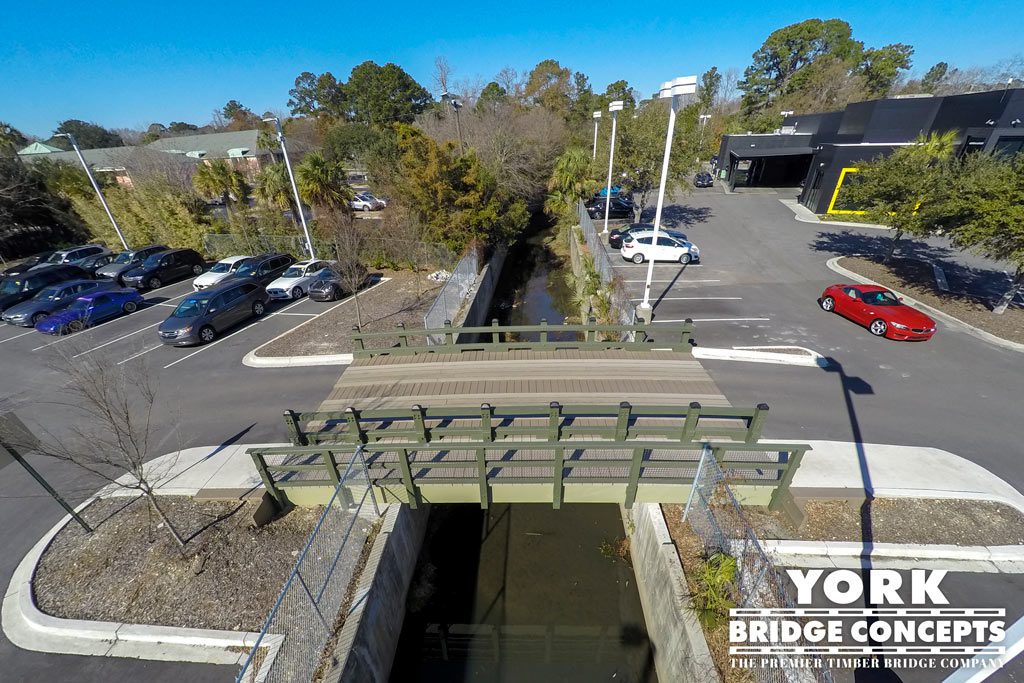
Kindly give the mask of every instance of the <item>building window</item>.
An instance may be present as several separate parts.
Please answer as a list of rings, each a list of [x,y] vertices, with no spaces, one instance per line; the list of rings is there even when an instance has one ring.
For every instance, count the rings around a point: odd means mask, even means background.
[[[993,154],[1003,155],[1008,157],[1012,157],[1017,155],[1024,151],[1024,136],[1007,136],[1005,137],[1000,137],[995,144],[993,150]]]
[[[964,156],[982,151],[987,140],[983,137],[973,136],[968,136],[961,151],[961,155]]]

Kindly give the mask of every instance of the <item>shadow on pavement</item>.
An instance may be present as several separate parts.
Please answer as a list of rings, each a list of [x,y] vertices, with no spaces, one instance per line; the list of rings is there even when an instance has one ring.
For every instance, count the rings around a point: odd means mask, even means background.
[[[713,216],[712,211],[709,207],[695,207],[684,205],[674,204],[663,207],[661,225],[670,229],[682,226],[691,226],[697,223],[703,223]],[[641,222],[653,222],[656,208],[652,206],[645,209],[641,216]]]

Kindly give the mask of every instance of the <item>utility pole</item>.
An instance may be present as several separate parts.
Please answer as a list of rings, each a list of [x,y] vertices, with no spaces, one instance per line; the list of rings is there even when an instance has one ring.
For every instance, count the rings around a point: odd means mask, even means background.
[[[610,102],[608,108],[612,115],[612,125],[609,156],[609,163],[605,193],[605,212],[603,229],[602,234],[607,234],[610,209],[610,205],[612,200],[612,193],[611,186],[617,119],[617,112],[624,108],[624,101],[619,100]]]
[[[278,117],[269,117],[262,120],[265,122],[272,122],[275,124],[277,139],[281,147],[284,159],[296,202],[296,209],[298,212],[306,243],[308,253],[311,260],[316,258],[300,196],[295,180],[286,145],[282,127]]]
[[[70,133],[57,133],[54,137],[63,137],[67,139],[73,148],[94,189],[97,194],[98,198],[122,244],[124,249],[128,250],[129,246],[107,203],[99,185],[85,160],[74,136]]]

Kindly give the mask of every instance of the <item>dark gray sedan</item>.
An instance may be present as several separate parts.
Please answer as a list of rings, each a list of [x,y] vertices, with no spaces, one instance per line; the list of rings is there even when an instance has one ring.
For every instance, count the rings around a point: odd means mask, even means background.
[[[99,268],[96,272],[97,277],[112,279],[122,284],[121,275],[127,271],[138,267],[151,255],[170,250],[165,245],[150,245],[133,250],[121,251],[109,264]]]
[[[182,346],[210,343],[226,330],[253,317],[263,316],[269,301],[269,296],[260,284],[250,279],[232,279],[208,289],[191,294],[184,298],[174,311],[158,328],[158,336],[164,344]]]
[[[76,298],[83,295],[106,290],[117,289],[117,285],[112,281],[82,280],[70,280],[44,288],[32,298],[5,310],[2,316],[3,321],[9,324],[27,327],[32,327],[46,317],[65,308],[74,302]]]

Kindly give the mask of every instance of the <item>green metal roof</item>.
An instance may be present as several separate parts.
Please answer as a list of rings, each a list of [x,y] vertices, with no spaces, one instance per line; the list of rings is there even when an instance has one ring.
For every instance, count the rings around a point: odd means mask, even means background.
[[[63,152],[60,148],[52,146],[39,142],[34,142],[18,152],[18,155],[24,155],[47,154],[57,152]]]
[[[243,156],[256,156],[261,150],[257,144],[258,130],[251,130],[235,131],[161,138],[146,145],[152,149],[206,159],[225,158]],[[244,154],[239,154],[238,150],[245,150]]]

